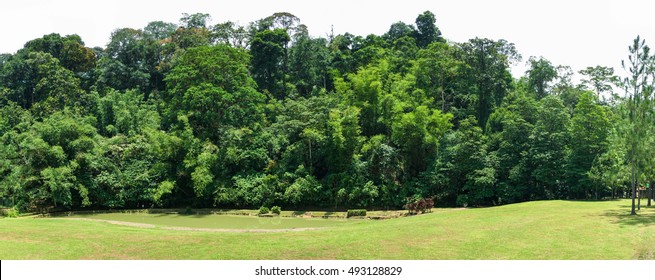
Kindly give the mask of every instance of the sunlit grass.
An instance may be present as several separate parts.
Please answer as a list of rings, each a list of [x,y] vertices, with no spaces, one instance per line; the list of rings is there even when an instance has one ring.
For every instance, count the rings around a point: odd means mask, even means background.
[[[265,217],[237,215],[193,214],[195,215],[171,214],[126,213],[102,213],[100,214],[80,214],[65,216],[65,218],[79,218],[105,220],[147,224],[159,226],[199,228],[220,229],[283,229],[306,228],[314,228],[336,226],[346,224],[353,222],[352,220],[342,219],[300,218],[274,216],[272,217]]]
[[[652,258],[655,251],[655,208],[643,207],[637,216],[629,216],[629,200],[599,202],[541,201],[487,208],[445,211],[396,219],[373,221],[355,221],[310,231],[292,232],[207,232],[168,230],[161,227],[141,228],[90,221],[40,218],[0,219],[0,259],[637,259]]]

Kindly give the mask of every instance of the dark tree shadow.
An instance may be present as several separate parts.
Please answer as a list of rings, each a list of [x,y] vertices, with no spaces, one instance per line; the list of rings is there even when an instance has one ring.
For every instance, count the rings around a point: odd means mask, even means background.
[[[630,215],[631,206],[629,205],[627,206],[619,206],[618,209],[614,209],[603,212],[602,216],[613,218],[614,222],[622,226],[646,226],[655,225],[655,207],[646,207],[642,206],[641,210],[637,211],[637,215]]]

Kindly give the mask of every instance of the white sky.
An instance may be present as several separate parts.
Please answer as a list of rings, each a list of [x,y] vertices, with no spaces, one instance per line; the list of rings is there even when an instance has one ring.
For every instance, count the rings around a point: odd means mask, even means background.
[[[123,27],[142,28],[149,22],[157,20],[177,23],[182,13],[208,13],[213,17],[212,24],[230,20],[243,24],[262,18],[277,12],[289,12],[300,18],[312,35],[325,37],[333,25],[335,34],[348,32],[358,35],[376,34],[380,35],[386,32],[391,24],[398,21],[413,24],[416,17],[424,11],[429,10],[436,14],[437,24],[446,39],[457,42],[463,42],[475,37],[498,39],[504,39],[515,44],[524,61],[513,69],[514,76],[523,75],[525,61],[531,56],[543,56],[554,64],[571,66],[575,72],[588,66],[600,65],[614,67],[617,73],[623,74],[620,64],[622,59],[627,59],[627,47],[638,34],[651,46],[655,48],[655,21],[653,17],[655,1],[641,0],[620,0],[576,1],[572,0],[526,1],[501,0],[491,1],[472,0],[430,1],[411,0],[395,1],[346,0],[315,1],[309,0],[257,0],[213,1],[189,0],[175,1],[129,0],[101,1],[61,0],[56,1],[36,0],[21,0],[4,2],[0,11],[0,53],[13,53],[30,40],[54,32],[62,35],[79,34],[89,47],[105,45],[114,29]]]

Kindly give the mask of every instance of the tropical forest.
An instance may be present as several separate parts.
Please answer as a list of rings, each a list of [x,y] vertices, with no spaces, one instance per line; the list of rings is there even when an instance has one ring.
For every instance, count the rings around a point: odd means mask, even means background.
[[[244,25],[229,21],[213,24],[209,13],[182,14],[178,23],[154,21],[141,28],[117,28],[105,47],[86,46],[83,38],[74,34],[47,34],[29,41],[16,53],[0,54],[0,205],[21,212],[158,208],[201,208],[250,209],[277,206],[287,209],[339,209],[399,210],[421,201],[428,201],[436,207],[485,207],[540,200],[605,200],[632,197],[632,213],[639,209],[642,197],[651,198],[655,169],[655,57],[642,37],[626,43],[622,70],[595,64],[576,72],[566,65],[555,65],[543,57],[523,57],[512,42],[475,37],[463,42],[453,42],[439,28],[434,12],[424,11],[412,22],[391,22],[386,33],[357,36],[349,33],[312,36],[299,18],[289,13],[277,13]],[[511,68],[523,64],[528,70],[513,76]]]

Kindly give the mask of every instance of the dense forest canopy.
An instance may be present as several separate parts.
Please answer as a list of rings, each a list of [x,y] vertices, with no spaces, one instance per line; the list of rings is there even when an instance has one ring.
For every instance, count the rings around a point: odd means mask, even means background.
[[[24,210],[165,207],[253,207],[277,205],[290,208],[402,208],[406,203],[422,198],[433,198],[437,206],[485,206],[544,199],[598,199],[628,195],[655,175],[652,96],[655,60],[645,43],[637,37],[624,64],[628,77],[618,78],[611,67],[593,66],[580,71],[581,83],[572,83],[572,70],[541,57],[528,57],[525,75],[513,78],[509,70],[512,64],[525,63],[512,42],[475,37],[465,42],[448,42],[442,35],[434,13],[425,11],[413,23],[393,22],[385,34],[362,37],[346,33],[313,38],[297,16],[280,12],[244,26],[229,21],[211,25],[209,14],[184,14],[179,23],[152,22],[141,29],[117,28],[105,48],[88,48],[78,35],[49,34],[28,42],[14,54],[0,54],[0,197],[2,204]]]

